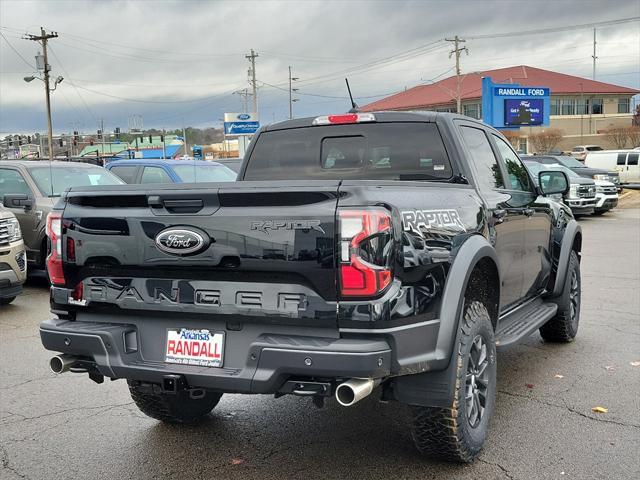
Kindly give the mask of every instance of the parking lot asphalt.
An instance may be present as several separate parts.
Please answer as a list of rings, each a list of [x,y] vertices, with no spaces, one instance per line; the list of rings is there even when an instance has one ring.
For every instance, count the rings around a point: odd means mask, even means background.
[[[49,372],[47,364],[50,354],[41,347],[37,324],[48,315],[48,289],[43,280],[31,279],[24,294],[0,312],[0,415],[1,479],[95,479],[296,478],[547,479],[640,479],[640,364],[640,305],[640,205],[634,200],[625,207],[598,217],[580,219],[584,234],[582,267],[583,293],[580,331],[575,342],[564,345],[544,343],[538,334],[498,356],[498,398],[489,439],[479,459],[473,465],[453,465],[422,458],[414,449],[407,430],[405,409],[396,403],[379,403],[374,395],[347,409],[332,401],[319,411],[307,398],[225,395],[210,417],[200,426],[183,427],[167,426],[144,416],[132,403],[123,380],[96,385],[83,375],[69,373],[57,376]],[[605,407],[608,413],[593,413],[592,407]]]

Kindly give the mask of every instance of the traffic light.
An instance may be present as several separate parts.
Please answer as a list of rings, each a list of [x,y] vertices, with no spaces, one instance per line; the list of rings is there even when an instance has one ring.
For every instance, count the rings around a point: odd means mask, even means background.
[[[164,135],[160,135],[160,139],[161,143],[164,143]]]
[[[32,137],[31,136],[27,136],[27,143],[30,144],[31,144],[32,140]]]
[[[59,138],[58,144],[59,142],[59,147],[63,147],[64,143],[63,144],[63,139],[61,138]]]
[[[102,130],[98,129],[97,132],[97,136],[98,140],[102,140]]]
[[[149,138],[149,143],[153,143],[152,137],[150,134],[148,138]]]
[[[115,134],[115,138],[119,140],[120,138],[120,128],[118,127],[116,127],[114,132]]]
[[[78,131],[74,131],[73,134],[74,138],[74,142],[75,141],[77,142],[79,138],[79,133]]]
[[[90,146],[93,146],[94,144],[93,138],[91,138],[90,141]]]

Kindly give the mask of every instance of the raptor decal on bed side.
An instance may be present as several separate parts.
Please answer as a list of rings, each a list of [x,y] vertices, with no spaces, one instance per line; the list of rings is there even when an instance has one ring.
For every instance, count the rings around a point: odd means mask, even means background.
[[[434,228],[466,232],[466,228],[462,222],[456,209],[447,209],[445,210],[410,210],[401,212],[403,225],[404,230],[420,233],[422,229],[430,229]]]

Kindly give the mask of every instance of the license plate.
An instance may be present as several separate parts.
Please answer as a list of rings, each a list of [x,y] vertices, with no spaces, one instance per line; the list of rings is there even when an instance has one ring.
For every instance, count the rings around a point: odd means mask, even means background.
[[[174,329],[168,330],[166,347],[165,352],[165,362],[171,363],[198,366],[213,367],[221,367],[223,363],[224,339],[224,333],[220,332],[214,333],[204,329],[186,329]]]

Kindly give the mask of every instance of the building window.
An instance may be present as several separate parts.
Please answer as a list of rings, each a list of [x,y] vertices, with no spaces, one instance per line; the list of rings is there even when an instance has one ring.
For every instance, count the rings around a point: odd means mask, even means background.
[[[587,115],[589,112],[589,101],[590,100],[581,98],[576,100],[576,114],[579,115]]]
[[[561,102],[561,115],[575,115],[575,109],[576,103],[575,99],[562,99]]]
[[[471,117],[477,119],[481,119],[481,105],[478,103],[474,103],[472,104],[467,104],[463,105],[463,115]]]
[[[618,113],[621,114],[630,113],[630,98],[619,98],[618,101]]]
[[[434,109],[436,112],[455,113],[456,109],[455,107],[438,107]]]
[[[550,115],[560,115],[560,100],[558,99],[551,99],[550,107]]]
[[[601,98],[593,98],[591,102],[591,113],[594,114],[603,114],[603,99]]]

